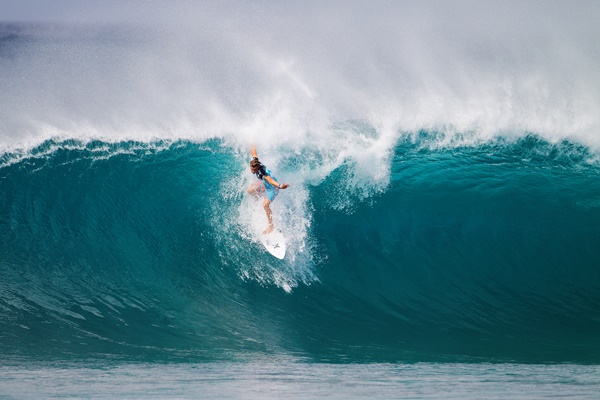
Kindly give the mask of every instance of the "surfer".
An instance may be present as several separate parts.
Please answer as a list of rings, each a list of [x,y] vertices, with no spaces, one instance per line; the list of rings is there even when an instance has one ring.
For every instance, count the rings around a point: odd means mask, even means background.
[[[248,193],[255,196],[264,195],[263,205],[268,219],[268,225],[263,234],[268,234],[274,229],[270,204],[276,197],[280,189],[285,189],[289,187],[288,183],[279,184],[276,179],[272,174],[270,170],[265,167],[258,159],[256,149],[254,144],[252,144],[251,153],[252,159],[250,163],[250,169],[252,173],[256,175],[260,182],[256,182],[251,185],[248,190]]]

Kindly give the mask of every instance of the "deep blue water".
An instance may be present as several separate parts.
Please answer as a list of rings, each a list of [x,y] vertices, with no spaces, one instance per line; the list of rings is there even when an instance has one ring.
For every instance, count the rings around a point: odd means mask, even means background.
[[[166,143],[48,141],[27,154],[5,153],[0,171],[0,310],[0,352],[3,358],[63,359],[122,358],[128,360],[185,361],[239,360],[267,355],[291,355],[321,362],[505,361],[526,363],[549,362],[599,363],[600,359],[600,270],[598,266],[600,215],[600,168],[593,152],[569,142],[551,144],[533,136],[510,142],[502,140],[475,146],[436,148],[429,145],[436,135],[426,133],[399,141],[391,157],[390,185],[364,200],[346,186],[352,166],[343,164],[318,183],[302,181],[305,157],[291,156],[279,163],[278,176],[293,183],[274,203],[274,212],[285,215],[296,193],[308,192],[304,218],[311,221],[307,228],[287,225],[275,215],[292,244],[283,262],[268,255],[241,221],[245,210],[257,209],[259,219],[263,217],[260,204],[247,199],[244,184],[251,181],[246,158],[219,141]],[[306,236],[295,237],[304,228]]]

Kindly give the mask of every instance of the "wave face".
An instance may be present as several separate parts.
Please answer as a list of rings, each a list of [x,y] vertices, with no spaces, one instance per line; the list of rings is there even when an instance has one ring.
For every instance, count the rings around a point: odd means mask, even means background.
[[[536,2],[368,2],[331,2],[173,2],[168,9],[157,2],[62,3],[35,16],[36,8],[16,4],[0,20],[0,357],[64,358],[111,357],[168,360],[210,360],[292,355],[320,361],[380,361],[479,360],[600,362],[600,274],[599,270],[600,192],[600,32],[597,21],[600,3],[547,2],[541,9]],[[273,202],[274,223],[285,232],[290,250],[282,262],[265,253],[258,240],[266,219],[260,204],[245,193],[253,179],[248,170],[250,143],[255,143],[262,161],[290,186]]]
[[[315,169],[315,157],[291,155],[277,165],[277,175],[293,184],[273,204],[276,223],[284,229],[290,243],[287,259],[280,261],[267,254],[256,239],[266,220],[259,204],[244,194],[251,179],[246,157],[220,141],[190,142],[119,143],[66,141],[45,143],[25,154],[5,153],[0,171],[0,275],[0,346],[3,356],[52,357],[135,357],[166,359],[219,359],[270,354],[292,354],[319,360],[354,361],[490,360],[599,362],[600,282],[598,259],[600,216],[600,167],[595,153],[567,141],[553,145],[532,135],[515,141],[498,140],[477,146],[439,147],[440,135],[424,132],[402,138],[392,150],[388,186],[375,190],[368,179],[362,188],[351,184],[362,173],[348,160],[321,180],[306,179],[305,162]]]

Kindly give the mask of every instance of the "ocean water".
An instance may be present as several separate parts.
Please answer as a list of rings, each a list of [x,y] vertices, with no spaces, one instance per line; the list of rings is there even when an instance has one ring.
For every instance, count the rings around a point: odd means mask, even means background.
[[[458,399],[470,398],[485,399],[511,398],[530,399],[561,397],[587,399],[597,399],[599,370],[597,366],[583,365],[542,365],[434,363],[398,364],[324,364],[306,363],[300,360],[277,360],[269,359],[243,363],[177,364],[114,364],[74,365],[30,364],[23,366],[0,367],[3,376],[0,385],[4,395],[9,398],[95,398],[102,399],[125,398],[235,398],[252,399],[289,398],[312,399],[325,398],[344,399],[365,397],[427,399],[437,398]]]
[[[577,11],[555,3],[524,27],[507,9],[489,2],[484,10],[463,3],[456,11],[404,4],[352,5],[334,21],[319,16],[334,5],[193,5],[182,2],[165,16],[156,5],[139,6],[145,17],[71,21],[0,22],[0,397],[13,398],[399,398],[544,398],[555,396],[594,398],[600,390],[600,86],[596,67],[600,54],[600,32],[589,16],[599,7],[591,3]],[[288,188],[272,204],[275,224],[289,241],[284,261],[266,254],[258,238],[267,221],[261,204],[245,193],[255,179],[248,170],[251,143],[256,144],[260,158]],[[539,14],[533,5],[520,5],[524,18]],[[456,13],[458,24],[449,24],[442,13]],[[417,14],[434,25],[414,23]]]

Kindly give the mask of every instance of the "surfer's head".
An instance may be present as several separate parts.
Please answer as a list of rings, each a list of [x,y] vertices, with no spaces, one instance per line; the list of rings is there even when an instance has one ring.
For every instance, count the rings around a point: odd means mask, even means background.
[[[253,174],[255,174],[262,166],[262,165],[258,159],[259,158],[253,158],[251,162],[250,163],[250,169]]]
[[[250,168],[251,172],[257,176],[257,178],[262,180],[267,173],[266,170],[265,166],[257,159],[259,158],[254,158],[250,163]]]

